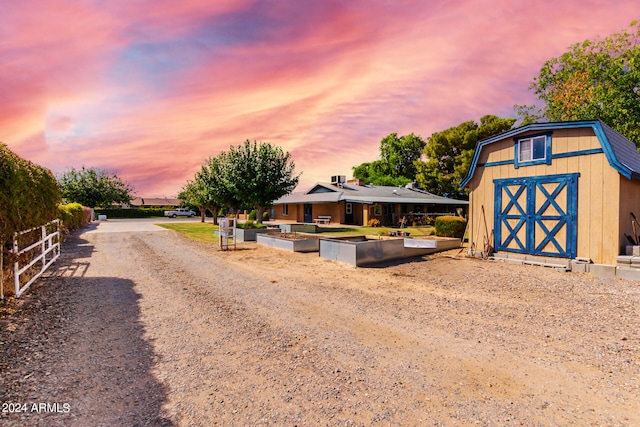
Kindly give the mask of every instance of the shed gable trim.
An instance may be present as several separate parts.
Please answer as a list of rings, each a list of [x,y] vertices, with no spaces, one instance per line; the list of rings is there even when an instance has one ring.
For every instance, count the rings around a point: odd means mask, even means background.
[[[590,120],[587,121],[538,123],[527,125],[495,136],[479,142],[476,148],[468,174],[461,183],[461,188],[466,187],[473,177],[476,167],[483,165],[478,163],[482,150],[487,146],[496,142],[515,137],[526,132],[533,131],[548,131],[556,129],[570,129],[590,127],[594,132],[610,165],[623,176],[629,179],[635,178],[636,179],[640,178],[639,171],[635,171],[621,162],[617,157],[613,147],[607,135],[607,131],[619,135],[612,128],[605,129],[603,123],[599,120]],[[632,143],[620,136],[623,139],[631,144]],[[584,153],[587,154],[596,154],[594,153]]]
[[[483,167],[490,167],[508,165],[513,165],[515,161],[511,160],[505,160],[503,161],[498,161],[482,163],[481,163],[476,166]]]
[[[596,148],[594,149],[582,150],[578,151],[568,152],[562,153],[552,154],[551,159],[557,159],[562,158],[582,156],[586,155],[599,154],[603,153],[605,151],[601,148]]]
[[[605,151],[601,148],[596,148],[594,149],[582,150],[578,151],[559,153],[553,154],[550,156],[551,160],[570,157],[575,157],[596,154],[600,154]],[[476,166],[481,167],[490,167],[508,165],[514,165],[514,160],[506,160],[502,161],[496,161],[492,162],[480,163]]]

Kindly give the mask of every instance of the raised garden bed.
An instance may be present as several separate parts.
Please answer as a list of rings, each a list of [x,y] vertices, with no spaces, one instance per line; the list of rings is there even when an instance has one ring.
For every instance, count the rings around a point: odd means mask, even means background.
[[[236,242],[238,243],[252,241],[256,241],[256,236],[261,234],[278,233],[280,229],[274,228],[262,228],[248,229],[236,228]],[[219,237],[219,231],[215,230],[214,234]]]
[[[319,251],[319,237],[293,233],[284,233],[282,234],[261,234],[257,236],[257,243],[276,248],[283,249],[295,252],[315,252]]]
[[[388,261],[425,255],[461,246],[459,239],[431,239],[427,237],[418,240],[433,240],[426,247],[416,246],[407,246],[405,242],[414,239],[406,238],[390,238],[370,236],[356,236],[347,238],[331,239],[320,239],[319,255],[324,258],[347,263],[358,266],[378,263]]]
[[[419,236],[421,237],[407,238],[404,239],[404,245],[408,248],[423,248],[434,249],[437,251],[441,251],[453,249],[461,247],[461,240],[457,238],[440,237],[430,236]]]
[[[281,233],[294,233],[298,232],[307,233],[318,233],[318,227],[316,224],[296,223],[289,223],[287,224],[280,224],[279,226]]]

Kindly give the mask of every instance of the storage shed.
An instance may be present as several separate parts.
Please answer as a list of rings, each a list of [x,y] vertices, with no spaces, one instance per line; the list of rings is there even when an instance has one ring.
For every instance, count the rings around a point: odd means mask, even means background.
[[[635,145],[600,120],[579,121],[530,124],[478,142],[469,172],[462,184],[470,189],[469,224],[468,234],[472,250],[483,251],[486,243],[490,243],[496,252],[519,259],[565,260],[575,259],[596,264],[616,265],[618,255],[624,254],[627,243],[626,235],[633,236],[632,213],[640,216],[640,156]],[[640,234],[640,223],[634,233]]]

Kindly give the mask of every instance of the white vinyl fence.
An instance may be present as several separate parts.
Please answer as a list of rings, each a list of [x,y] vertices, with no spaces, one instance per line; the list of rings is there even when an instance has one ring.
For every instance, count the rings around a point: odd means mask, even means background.
[[[42,226],[14,233],[14,237],[12,254],[15,259],[14,266],[15,297],[19,297],[60,255],[60,220],[54,220]],[[41,231],[41,239],[33,244],[21,249],[19,243],[19,237],[29,233],[36,232],[39,228]],[[30,276],[25,284],[21,284],[21,276],[25,273]]]

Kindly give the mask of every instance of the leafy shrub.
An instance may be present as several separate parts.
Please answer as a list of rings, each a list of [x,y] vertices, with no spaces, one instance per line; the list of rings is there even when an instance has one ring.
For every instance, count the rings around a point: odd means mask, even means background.
[[[252,220],[248,220],[243,223],[238,225],[239,228],[248,229],[257,229],[264,228],[266,227],[262,224],[256,223]]]
[[[62,221],[63,226],[68,230],[74,230],[80,228],[83,224],[84,213],[84,209],[82,205],[78,203],[71,203],[67,204],[59,204],[59,215]]]
[[[466,227],[467,222],[464,218],[456,216],[441,216],[436,218],[435,223],[436,236],[462,238]]]
[[[254,209],[249,212],[247,219],[253,221],[255,221],[257,218],[257,211]],[[263,222],[264,221],[269,221],[270,217],[268,211],[264,211],[262,215]]]
[[[0,242],[6,242],[12,237],[13,233],[42,225],[56,218],[58,214],[58,205],[61,199],[60,192],[56,179],[49,170],[19,157],[4,144],[0,143]]]
[[[374,219],[370,219],[367,223],[367,226],[372,227],[378,227],[380,225],[380,221],[378,219],[372,218]]]

